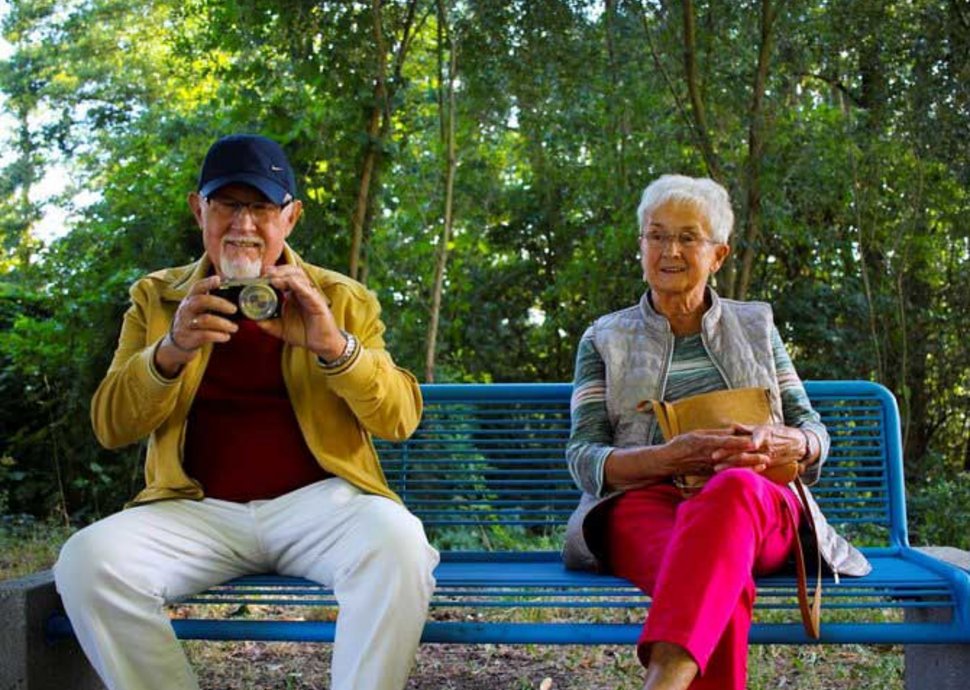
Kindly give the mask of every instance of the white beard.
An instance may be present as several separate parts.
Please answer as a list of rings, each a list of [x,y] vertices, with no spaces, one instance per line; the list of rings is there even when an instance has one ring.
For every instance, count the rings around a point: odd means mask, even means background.
[[[251,259],[247,257],[239,257],[231,258],[227,256],[225,250],[220,256],[220,270],[223,277],[227,279],[251,279],[260,277],[262,266],[260,259]]]

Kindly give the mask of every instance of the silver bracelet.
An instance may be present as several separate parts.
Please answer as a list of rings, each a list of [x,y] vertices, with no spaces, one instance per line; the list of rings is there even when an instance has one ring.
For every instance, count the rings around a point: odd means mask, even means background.
[[[806,449],[802,458],[798,461],[800,464],[807,465],[811,459],[812,451],[813,450],[810,436],[808,431],[801,427],[797,427],[805,439],[806,445]]]
[[[340,328],[340,333],[345,337],[346,343],[343,352],[334,360],[328,361],[318,355],[317,358],[320,366],[326,369],[335,369],[341,366],[351,359],[358,348],[358,341],[354,335],[345,331]]]
[[[172,331],[172,327],[174,326],[174,320],[165,337],[171,345],[180,351],[187,354],[196,352],[199,348],[186,348],[182,346],[175,340],[174,335]]]

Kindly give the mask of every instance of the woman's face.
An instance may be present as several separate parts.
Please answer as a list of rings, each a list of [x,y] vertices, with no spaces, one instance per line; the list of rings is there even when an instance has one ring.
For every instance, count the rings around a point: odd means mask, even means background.
[[[652,291],[667,296],[686,296],[698,293],[702,296],[709,275],[717,271],[730,251],[729,245],[714,242],[711,238],[710,227],[707,218],[693,206],[682,201],[669,201],[659,206],[645,217],[640,236],[640,246],[644,276]]]

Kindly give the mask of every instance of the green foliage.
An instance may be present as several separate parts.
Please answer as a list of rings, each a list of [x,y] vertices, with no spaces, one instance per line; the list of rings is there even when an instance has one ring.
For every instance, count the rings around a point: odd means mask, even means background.
[[[563,530],[541,533],[521,527],[498,525],[490,525],[486,522],[476,527],[450,527],[432,528],[428,530],[431,543],[441,551],[465,550],[482,551],[544,551],[557,550],[562,546]]]
[[[970,472],[952,470],[941,455],[933,454],[926,466],[928,470],[925,476],[909,483],[907,501],[912,543],[916,545],[945,545],[963,549],[970,549],[970,535],[965,527],[970,521]]]
[[[8,515],[0,494],[0,581],[24,576],[52,567],[62,544],[70,535],[72,530],[64,525],[48,521],[40,521],[29,515]]]
[[[71,0],[12,0],[1,27],[14,52],[0,63],[0,86],[13,127],[4,137],[0,198],[0,453],[0,490],[11,510],[88,519],[115,509],[140,486],[140,447],[110,453],[97,447],[88,426],[88,403],[111,357],[131,281],[150,270],[191,260],[201,252],[200,236],[185,203],[206,148],[218,135],[239,131],[261,132],[281,140],[295,166],[306,213],[291,242],[308,260],[342,270],[346,264],[366,153],[379,152],[368,203],[363,254],[367,282],[383,302],[389,347],[402,365],[423,373],[437,237],[443,224],[445,152],[441,136],[437,9],[430,0],[415,2],[414,31],[398,73],[393,70],[409,0],[383,1],[380,16],[390,91],[385,130],[370,136],[378,58],[371,4],[298,0],[285,6],[266,0]],[[904,418],[907,470],[917,501],[929,466],[955,472],[967,466],[970,358],[962,328],[970,306],[970,156],[964,142],[970,111],[965,85],[970,71],[970,29],[954,4],[947,1],[779,3],[761,108],[755,120],[751,88],[761,40],[758,4],[696,1],[698,87],[715,157],[735,202],[740,237],[752,213],[758,222],[748,297],[769,301],[803,378],[861,378],[882,381],[898,394]],[[502,3],[474,0],[446,5],[458,56],[454,222],[438,337],[437,381],[562,381],[571,378],[575,341],[596,316],[635,303],[643,289],[636,253],[635,209],[641,188],[661,172],[707,173],[684,71],[682,4],[548,0]],[[67,234],[45,247],[34,234],[46,202],[69,211]],[[67,168],[73,184],[58,200],[38,200],[38,182],[55,164]],[[761,204],[755,212],[747,207],[756,168]],[[941,484],[959,495],[963,481],[948,473]],[[761,149],[750,143],[755,123],[764,131]]]

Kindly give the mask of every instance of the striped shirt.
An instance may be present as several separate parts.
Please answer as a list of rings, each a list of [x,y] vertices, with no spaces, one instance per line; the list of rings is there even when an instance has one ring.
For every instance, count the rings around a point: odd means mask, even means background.
[[[607,458],[613,450],[613,432],[606,406],[606,367],[596,347],[590,329],[580,341],[577,353],[571,409],[572,425],[569,444],[570,469],[581,490],[596,496],[603,495],[603,469]],[[705,348],[700,334],[674,338],[674,349],[665,387],[664,400],[671,401],[728,387]],[[771,340],[785,425],[813,430],[817,436],[824,437],[825,433],[818,414],[811,406],[807,394],[776,328],[772,325]],[[664,441],[658,424],[651,445],[660,445]]]

